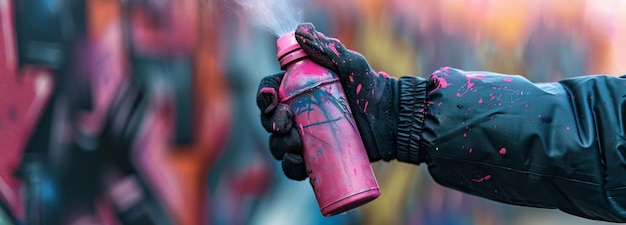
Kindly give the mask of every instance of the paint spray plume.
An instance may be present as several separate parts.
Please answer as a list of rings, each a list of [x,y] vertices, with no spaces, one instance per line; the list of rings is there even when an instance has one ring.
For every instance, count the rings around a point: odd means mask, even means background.
[[[261,28],[270,30],[272,32],[278,37],[293,31],[302,21],[302,11],[296,8],[300,1],[284,0],[235,0],[241,7],[240,16],[245,17],[252,24]]]

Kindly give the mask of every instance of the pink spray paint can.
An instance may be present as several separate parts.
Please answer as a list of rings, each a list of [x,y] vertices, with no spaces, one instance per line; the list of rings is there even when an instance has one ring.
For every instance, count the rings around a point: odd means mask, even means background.
[[[303,155],[309,179],[315,194],[320,209],[323,216],[333,216],[351,210],[377,198],[380,194],[379,188],[365,149],[338,77],[334,72],[312,61],[301,48],[297,42],[293,32],[280,37],[277,41],[278,52],[277,57],[281,67],[285,72],[279,91],[279,100],[291,106],[295,114],[295,125],[299,132],[302,139]]]

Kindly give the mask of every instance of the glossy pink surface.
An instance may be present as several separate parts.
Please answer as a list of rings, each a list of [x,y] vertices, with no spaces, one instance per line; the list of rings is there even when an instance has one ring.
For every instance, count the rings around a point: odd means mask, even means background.
[[[303,154],[309,179],[315,193],[322,215],[327,216],[336,215],[351,210],[377,198],[380,194],[379,188],[365,149],[337,76],[331,71],[313,62],[307,57],[300,57],[289,61],[281,61],[281,67],[286,70],[278,95],[281,102],[289,104],[295,113],[295,123],[302,138]],[[299,47],[292,33],[278,39],[278,58],[288,58],[284,54],[303,52]]]

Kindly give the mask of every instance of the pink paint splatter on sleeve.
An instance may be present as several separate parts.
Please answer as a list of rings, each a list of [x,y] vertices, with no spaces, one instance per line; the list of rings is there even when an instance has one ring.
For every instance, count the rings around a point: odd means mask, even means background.
[[[381,71],[381,72],[378,73],[383,76],[385,78],[390,78],[390,74],[389,76],[386,72]]]
[[[465,76],[466,79],[466,83],[459,89],[459,93],[457,93],[457,97],[460,97],[464,95],[473,88],[473,87],[475,83],[471,82],[471,77],[469,76]],[[464,88],[465,86],[465,90],[460,90]]]
[[[361,90],[362,86],[361,84],[358,84],[356,88],[356,94],[359,94]]]
[[[502,155],[506,154],[507,149],[506,148],[502,148],[499,150],[499,154]]]
[[[334,53],[339,57],[340,57],[340,55],[337,49],[336,48],[334,43],[331,43],[328,45],[331,50]]]
[[[483,99],[481,97],[478,101],[479,104],[482,104],[483,103]]]
[[[353,77],[354,73],[351,73],[350,77],[349,75],[349,80],[352,84],[354,82],[354,78]]]
[[[365,102],[364,111],[365,113],[367,111],[368,103],[370,102],[366,101],[368,102]]]
[[[467,86],[468,91],[469,89],[474,88],[472,87],[476,84],[473,82],[471,82],[471,78],[470,76],[466,76],[467,82],[466,84]]]
[[[568,131],[570,130],[570,127],[568,126],[567,125],[565,129]]]
[[[451,86],[450,85],[445,78],[442,77],[432,76],[432,79],[435,79],[437,82],[437,87],[436,87],[431,91],[434,91],[440,88],[445,88],[449,86]]]
[[[440,102],[436,105],[440,106],[444,103],[442,102]]]
[[[504,78],[504,82],[511,82],[514,80],[511,78]]]
[[[472,181],[479,183],[484,181],[487,180],[491,179],[491,175],[485,175],[484,177],[477,179],[472,179]]]
[[[473,152],[473,149],[471,148],[469,148],[468,152],[471,153]]]

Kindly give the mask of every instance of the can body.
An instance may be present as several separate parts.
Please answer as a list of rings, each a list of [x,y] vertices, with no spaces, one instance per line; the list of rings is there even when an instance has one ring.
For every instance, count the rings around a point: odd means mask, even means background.
[[[342,213],[362,205],[378,197],[380,193],[378,185],[343,90],[338,78],[332,71],[313,62],[305,57],[288,65],[279,91],[279,100],[291,106],[295,114],[295,125],[299,132],[302,139],[303,154],[309,179],[315,193],[316,198],[323,216],[330,216]]]

